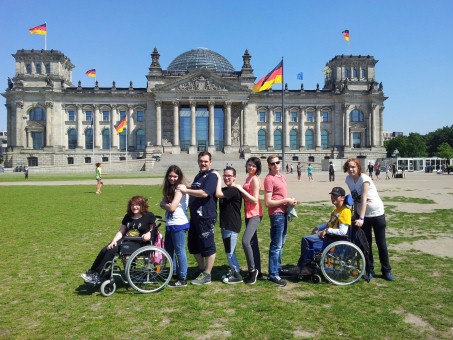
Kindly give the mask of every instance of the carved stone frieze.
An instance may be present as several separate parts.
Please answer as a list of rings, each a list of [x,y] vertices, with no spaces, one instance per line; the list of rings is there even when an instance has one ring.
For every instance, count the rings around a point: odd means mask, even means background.
[[[191,79],[188,81],[184,83],[179,84],[176,88],[177,90],[184,91],[214,91],[225,90],[225,87],[222,85],[214,83],[212,80],[206,78],[202,75],[198,76],[198,77]]]

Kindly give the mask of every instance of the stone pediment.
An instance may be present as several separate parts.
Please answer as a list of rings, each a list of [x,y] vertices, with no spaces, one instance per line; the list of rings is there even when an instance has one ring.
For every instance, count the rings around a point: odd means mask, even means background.
[[[247,90],[241,86],[239,80],[237,82],[229,79],[225,79],[210,71],[202,69],[192,72],[179,78],[155,88],[156,91],[193,92],[217,92],[240,91]]]

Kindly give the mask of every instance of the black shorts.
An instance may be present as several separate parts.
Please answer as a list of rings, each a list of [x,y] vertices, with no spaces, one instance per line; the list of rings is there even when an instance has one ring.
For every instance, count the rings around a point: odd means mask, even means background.
[[[192,218],[190,221],[190,227],[188,233],[188,248],[190,254],[201,254],[202,257],[207,257],[216,253],[216,249],[214,237],[214,228],[216,220],[214,219],[202,219]]]

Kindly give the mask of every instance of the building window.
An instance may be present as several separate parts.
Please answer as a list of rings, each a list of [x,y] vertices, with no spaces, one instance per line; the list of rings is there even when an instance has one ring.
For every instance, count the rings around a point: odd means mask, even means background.
[[[45,112],[42,108],[38,107],[35,107],[29,111],[29,120],[32,121],[42,121],[46,120],[45,113]]]
[[[107,150],[111,149],[110,148],[110,130],[108,129],[104,129],[102,132],[102,149]]]
[[[137,130],[136,135],[136,150],[145,150],[146,147],[145,134],[144,130],[140,129],[141,130]]]
[[[68,120],[71,121],[75,121],[75,111],[69,111],[68,114]]]
[[[281,112],[275,112],[275,122],[277,123],[281,123],[282,121],[282,116]]]
[[[322,112],[322,122],[328,122],[329,120],[329,113],[327,112]]]
[[[282,150],[282,131],[279,129],[278,129],[274,131],[274,149],[277,150]]]
[[[307,122],[311,122],[309,123],[313,122],[313,118],[314,114],[313,112],[308,112],[306,113],[307,121]]]
[[[329,134],[327,130],[322,130],[321,133],[321,145],[322,149],[328,149],[329,145]]]
[[[102,162],[109,162],[109,157],[104,156],[103,158],[102,156]]]
[[[85,120],[91,122],[93,120],[93,116],[92,111],[86,111],[85,114]]]
[[[313,156],[309,156],[308,158],[308,162],[312,163],[313,162],[315,161],[315,157]]]
[[[298,134],[297,130],[293,129],[290,132],[290,148],[291,150],[295,150],[299,149],[298,140]]]
[[[363,122],[364,120],[364,115],[360,110],[354,109],[356,110],[351,111],[350,116],[350,121],[353,122]]]
[[[45,64],[45,66],[46,74],[50,74],[51,72],[51,67],[49,63]]]
[[[125,127],[122,132],[119,135],[119,147],[121,151],[126,151],[126,138],[127,130]]]
[[[103,121],[107,122],[110,121],[110,112],[108,111],[103,111],[102,113],[103,117]]]
[[[222,151],[224,147],[224,120],[225,122],[223,107],[219,106],[214,108],[214,139],[216,150],[217,151]]]
[[[144,112],[142,111],[137,111],[137,121],[139,122],[143,122],[144,120]]]
[[[356,68],[354,68],[353,71],[353,78],[357,78],[358,77],[358,73]]]
[[[299,121],[297,119],[297,112],[291,112],[291,122],[295,122]]]
[[[77,145],[77,133],[76,129],[73,128],[68,131],[68,149],[76,149]]]
[[[188,107],[181,107],[180,112],[179,122],[180,130],[180,146],[182,151],[188,151],[189,149],[191,138],[191,109]]]
[[[306,149],[314,149],[314,144],[313,131],[310,129],[306,131],[305,136],[305,143]]]
[[[39,131],[37,131],[31,133],[33,146],[33,149],[41,149],[44,147],[43,132]]]
[[[27,74],[31,74],[32,72],[32,65],[30,64],[26,64],[26,72]]]
[[[67,160],[67,164],[70,165],[74,164],[74,158],[72,157],[68,157]]]
[[[366,78],[366,70],[365,69],[361,69],[361,76],[362,78]]]
[[[361,148],[361,133],[359,132],[353,132],[352,135],[353,148]]]
[[[93,130],[90,128],[85,131],[85,149],[93,149]]]
[[[266,150],[267,146],[266,145],[266,138],[267,140],[266,132],[264,129],[260,129],[258,132],[258,149],[261,150]]]
[[[42,72],[41,65],[42,64],[38,63],[34,66],[36,67],[36,72],[37,74],[41,74]]]
[[[197,151],[207,151],[208,145],[209,118],[209,112],[207,107],[201,106],[196,108],[196,141]]]
[[[91,164],[91,157],[85,157],[85,159],[84,159],[86,164]]]
[[[124,117],[126,117],[126,111],[120,111],[120,121],[123,120]]]
[[[263,123],[266,122],[266,112],[259,112],[259,122]]]
[[[28,166],[38,166],[38,158],[36,157],[29,157],[27,158]]]
[[[349,78],[350,77],[350,73],[349,69],[345,68],[344,72],[345,70],[344,74],[345,72],[345,78]]]

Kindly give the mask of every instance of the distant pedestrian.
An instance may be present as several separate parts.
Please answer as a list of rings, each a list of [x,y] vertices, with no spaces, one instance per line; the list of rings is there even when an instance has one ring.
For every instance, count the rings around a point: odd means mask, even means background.
[[[286,164],[286,172],[288,175],[289,171],[289,164]]]
[[[329,181],[331,182],[335,181],[335,168],[332,161],[330,161],[329,166]]]
[[[96,179],[97,183],[96,190],[96,194],[100,194],[101,193],[101,189],[103,185],[102,176],[102,174],[101,163],[96,163]]]
[[[24,168],[24,172],[25,180],[28,180],[28,175],[29,173],[28,166],[25,166]]]
[[[386,166],[385,169],[386,176],[386,180],[389,180],[390,178],[389,174],[390,174],[391,169],[391,165],[390,164]]]
[[[293,164],[291,164],[290,167],[290,173],[292,174],[294,169],[293,166]]]
[[[300,162],[299,161],[296,168],[297,172],[297,176],[299,182],[301,180],[302,166]]]
[[[369,176],[372,180],[373,178],[374,167],[373,165],[370,161],[368,164],[368,168],[367,166],[368,170]]]
[[[311,163],[309,163],[308,166],[307,170],[308,176],[309,181],[313,181],[313,166],[312,168]]]
[[[380,172],[381,171],[380,168],[380,164],[381,163],[377,162],[376,161],[375,170],[376,179],[379,180]]]

